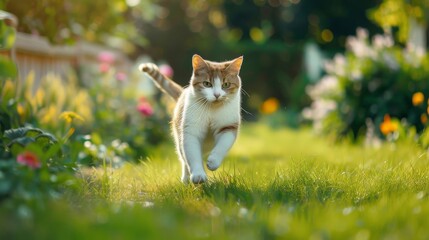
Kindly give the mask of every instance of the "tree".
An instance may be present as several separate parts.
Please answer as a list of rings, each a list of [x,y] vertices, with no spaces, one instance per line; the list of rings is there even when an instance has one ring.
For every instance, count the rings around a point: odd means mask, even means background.
[[[369,15],[371,19],[383,28],[387,32],[392,32],[397,27],[397,38],[399,42],[408,44],[418,48],[426,49],[427,23],[429,19],[429,1],[425,0],[384,0],[379,6],[371,11]]]

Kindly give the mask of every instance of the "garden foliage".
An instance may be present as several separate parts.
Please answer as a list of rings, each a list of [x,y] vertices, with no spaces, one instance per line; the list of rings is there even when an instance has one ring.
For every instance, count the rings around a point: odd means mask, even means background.
[[[316,84],[306,89],[313,101],[311,107],[304,110],[304,116],[312,120],[316,129],[323,132],[334,133],[338,136],[351,136],[356,139],[365,134],[382,138],[399,132],[403,127],[415,129],[418,133],[422,132],[427,123],[428,109],[429,83],[427,79],[429,72],[429,56],[423,49],[416,49],[411,46],[405,48],[395,45],[391,36],[387,34],[383,35],[375,35],[371,41],[365,29],[358,29],[356,37],[352,36],[347,39],[347,48],[344,54],[338,54],[325,64],[326,75]]]
[[[111,55],[102,52],[97,63],[79,68],[79,78],[76,73],[70,72],[67,77],[49,74],[37,80],[34,73],[24,76],[17,76],[15,63],[6,56],[0,59],[0,192],[0,200],[12,199],[9,203],[42,203],[45,197],[60,197],[63,189],[76,185],[76,170],[88,166],[107,166],[117,167],[128,161],[138,161],[146,158],[149,148],[164,141],[168,135],[168,115],[163,105],[142,96],[137,90],[140,78],[115,69]]]
[[[48,197],[58,197],[61,191],[66,187],[70,187],[76,183],[75,178],[73,174],[76,169],[76,162],[73,160],[63,155],[61,144],[53,135],[36,128],[24,127],[25,128],[10,129],[5,131],[2,139],[5,149],[0,151],[2,159],[0,161],[0,201],[9,197],[18,202],[38,202]]]

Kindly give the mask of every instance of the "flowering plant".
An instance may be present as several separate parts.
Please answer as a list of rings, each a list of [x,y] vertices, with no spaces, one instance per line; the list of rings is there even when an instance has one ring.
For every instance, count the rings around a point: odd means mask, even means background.
[[[338,136],[351,135],[355,140],[366,131],[368,135],[384,138],[398,130],[396,118],[405,126],[413,126],[418,133],[424,129],[427,119],[427,101],[424,101],[424,96],[429,94],[429,83],[427,79],[429,72],[429,55],[423,50],[410,47],[404,49],[395,45],[391,35],[375,35],[370,42],[366,29],[358,29],[356,37],[352,36],[347,39],[347,48],[344,54],[337,54],[333,59],[325,64],[326,75],[316,84],[308,87],[307,92],[313,101],[311,107],[303,111],[304,117],[313,121],[316,129],[321,131],[334,133]]]
[[[105,163],[114,166],[120,166],[127,161],[139,161],[142,156],[146,156],[151,146],[159,144],[167,139],[169,135],[168,121],[169,117],[165,109],[164,102],[147,91],[146,85],[141,85],[145,81],[144,76],[135,66],[124,66],[113,63],[120,60],[113,53],[103,52],[98,55],[98,64],[89,64],[81,67],[82,76],[82,83],[87,91],[92,103],[92,119],[90,128],[75,133],[72,143],[78,153],[75,157],[80,165],[98,166]],[[159,70],[171,77],[174,70],[168,65],[162,64]]]
[[[0,160],[0,200],[4,200],[8,198],[28,202],[40,200],[47,196],[52,197],[58,197],[62,188],[75,184],[75,178],[73,175],[75,168],[75,162],[65,157],[62,151],[60,142],[51,134],[36,128],[25,127],[25,128],[10,129],[2,133],[2,140],[3,146],[0,150],[1,159]]]

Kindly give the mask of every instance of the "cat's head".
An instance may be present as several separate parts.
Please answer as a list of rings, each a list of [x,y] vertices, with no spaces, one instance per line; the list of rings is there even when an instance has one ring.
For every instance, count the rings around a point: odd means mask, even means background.
[[[240,70],[243,60],[242,56],[230,61],[220,62],[214,62],[205,60],[200,56],[195,54],[192,59],[193,73],[190,83],[198,96],[203,98],[210,103],[221,103],[229,99],[236,94],[240,94],[241,82],[239,75]]]

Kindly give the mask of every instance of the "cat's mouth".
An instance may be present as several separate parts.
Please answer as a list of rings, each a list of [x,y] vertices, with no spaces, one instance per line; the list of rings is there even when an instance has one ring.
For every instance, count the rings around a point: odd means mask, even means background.
[[[218,98],[220,99],[216,99],[212,101],[211,100],[211,104],[215,106],[223,104],[225,101],[225,99],[223,98]]]

